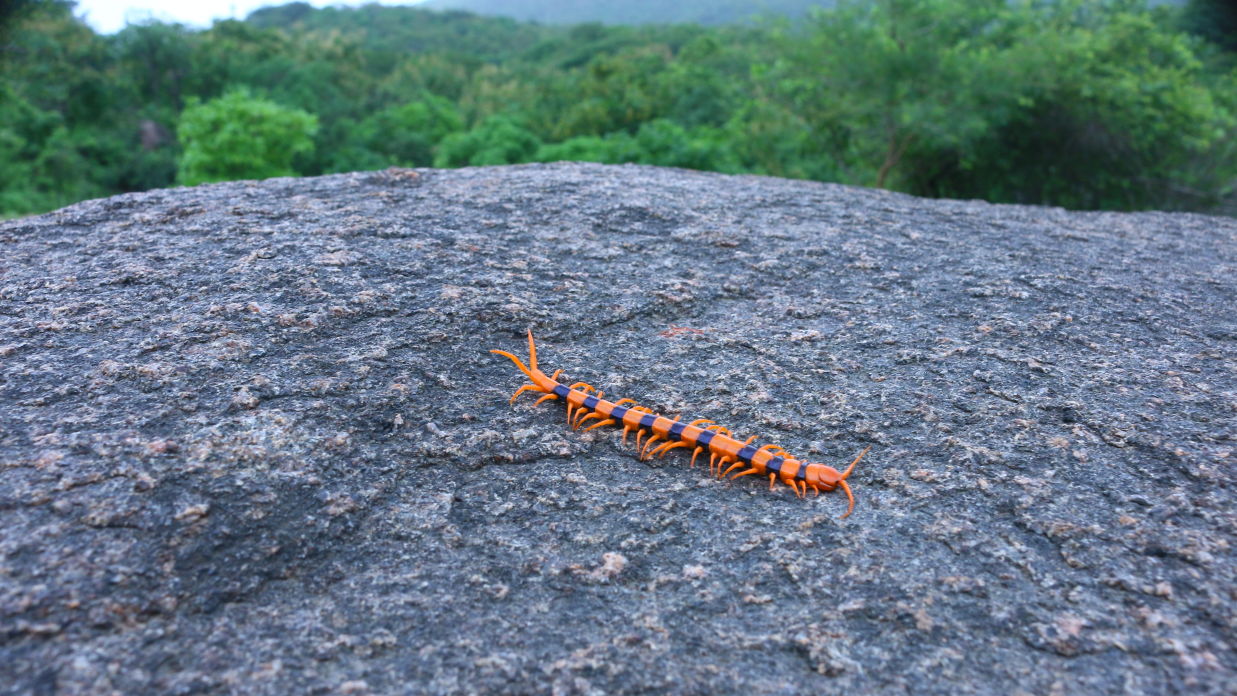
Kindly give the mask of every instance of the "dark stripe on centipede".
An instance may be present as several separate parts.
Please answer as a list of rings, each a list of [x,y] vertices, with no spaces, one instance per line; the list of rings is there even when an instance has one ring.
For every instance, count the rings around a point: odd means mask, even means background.
[[[566,397],[570,393],[570,389],[564,385],[558,383],[551,392],[554,394],[561,397]]]
[[[639,425],[642,427],[651,427],[656,419],[658,415],[650,413],[651,414],[646,414],[642,417]]]
[[[756,448],[749,446],[745,446],[737,453],[737,457],[744,462],[751,463],[752,457],[757,452]]]
[[[600,400],[595,396],[588,396],[583,403],[583,407],[589,409],[594,409]]]
[[[669,434],[676,439],[681,439],[681,435],[683,431],[686,426],[686,424],[679,422],[677,422],[671,426],[669,430]]]
[[[617,420],[621,420],[628,411],[629,409],[623,406],[616,406],[612,411],[609,417]]]
[[[697,446],[708,447],[711,440],[715,437],[716,433],[712,431],[703,431],[696,441]]]
[[[766,473],[771,473],[780,474],[781,466],[784,460],[784,457],[775,457],[766,464]]]

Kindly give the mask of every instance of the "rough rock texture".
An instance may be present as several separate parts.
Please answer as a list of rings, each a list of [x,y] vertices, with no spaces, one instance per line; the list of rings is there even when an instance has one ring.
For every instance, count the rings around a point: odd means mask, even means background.
[[[236,183],[119,196],[0,226],[0,693],[804,694],[809,693],[1221,694],[1237,689],[1234,481],[1237,220],[1178,214],[1106,214],[944,201],[814,183],[631,166],[537,165],[482,169],[387,172]],[[490,347],[523,353],[526,327],[539,336],[541,364],[668,414],[710,418],[810,459],[843,465],[866,445],[873,448],[851,479],[860,502],[849,520],[839,493],[801,500],[752,479],[714,482],[677,452],[653,464],[638,462],[609,428],[581,435],[568,431],[559,404],[506,403],[523,378]]]

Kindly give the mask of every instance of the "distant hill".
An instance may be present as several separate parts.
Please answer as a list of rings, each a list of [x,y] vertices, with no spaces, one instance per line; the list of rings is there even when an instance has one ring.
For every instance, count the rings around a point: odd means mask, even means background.
[[[359,7],[335,7],[315,8],[303,1],[262,8],[251,13],[245,21],[252,26],[264,29],[278,28],[290,31],[326,34],[336,33],[363,36],[365,49],[371,52],[370,61],[379,55],[390,61],[406,53],[452,53],[486,61],[504,61],[549,37],[563,33],[562,29],[521,22],[506,17],[480,16],[463,12],[435,12],[407,6],[385,6],[373,3]]]
[[[592,22],[611,24],[695,23],[709,25],[743,22],[762,16],[802,16],[812,7],[827,7],[833,4],[832,0],[680,0],[676,2],[661,0],[628,0],[621,2],[606,0],[430,0],[419,6],[428,9],[453,9],[551,24],[566,24]]]

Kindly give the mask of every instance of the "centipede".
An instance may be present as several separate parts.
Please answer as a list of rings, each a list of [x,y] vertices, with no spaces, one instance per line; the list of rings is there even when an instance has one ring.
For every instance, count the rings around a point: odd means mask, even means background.
[[[842,471],[823,463],[805,461],[793,456],[783,448],[775,444],[754,445],[757,435],[743,439],[712,420],[699,419],[688,422],[659,415],[629,397],[612,401],[604,399],[604,392],[585,382],[578,382],[568,385],[558,381],[561,369],[548,376],[538,368],[536,344],[531,329],[528,333],[528,365],[511,352],[495,349],[490,352],[510,359],[532,383],[520,386],[510,398],[511,405],[525,392],[542,394],[534,405],[559,400],[566,403],[566,425],[577,431],[587,423],[595,421],[581,432],[609,426],[622,427],[622,442],[625,446],[629,436],[633,434],[638,459],[644,461],[662,457],[676,449],[691,449],[690,467],[695,468],[698,456],[709,454],[709,476],[719,479],[753,476],[767,477],[771,492],[780,483],[791,488],[797,497],[804,498],[809,488],[816,495],[841,488],[848,498],[848,508],[842,519],[852,515],[856,499],[846,480],[871,448],[867,447]]]

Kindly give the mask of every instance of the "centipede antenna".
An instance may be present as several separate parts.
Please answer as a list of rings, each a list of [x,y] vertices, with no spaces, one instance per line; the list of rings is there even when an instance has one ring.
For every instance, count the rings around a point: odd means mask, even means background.
[[[851,491],[851,490],[844,479],[838,482],[845,492],[848,498],[849,504],[847,512],[843,515],[842,515],[840,519],[844,519],[850,515],[853,510],[855,504],[855,500]]]
[[[871,448],[871,446],[866,447],[851,463],[840,478],[844,481],[851,473],[857,464]]]
[[[528,367],[526,367],[522,361],[514,355],[505,351],[494,349],[489,352],[509,358],[521,371],[531,379],[533,378],[533,374]]]

